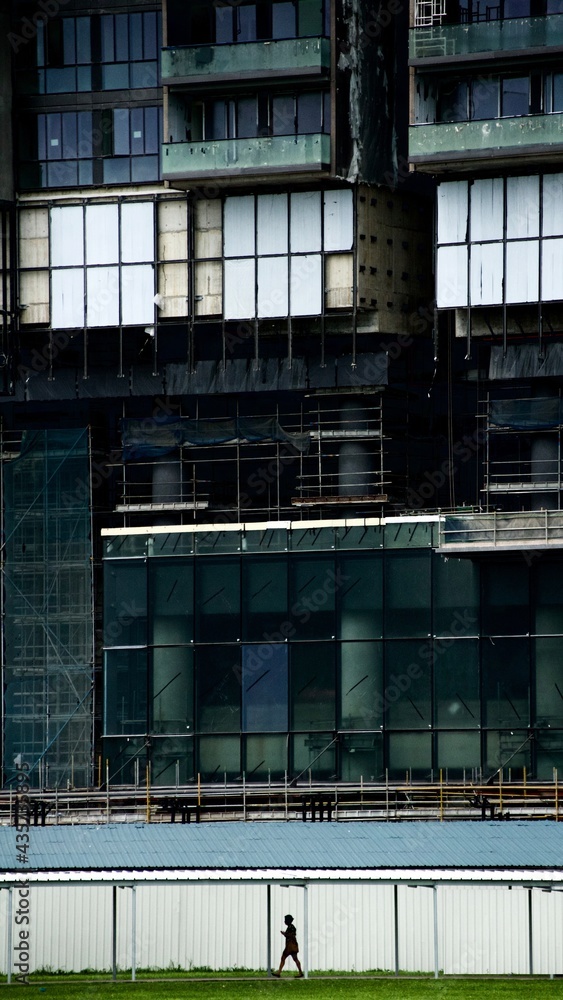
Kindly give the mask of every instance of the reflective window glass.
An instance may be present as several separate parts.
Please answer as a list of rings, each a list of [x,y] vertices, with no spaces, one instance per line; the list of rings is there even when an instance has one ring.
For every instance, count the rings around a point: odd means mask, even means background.
[[[236,12],[236,42],[242,42],[255,41],[257,37],[256,30],[256,4],[241,5]]]
[[[520,116],[529,114],[529,76],[523,77],[511,77],[503,79],[501,85],[501,116]]]
[[[219,737],[211,736],[201,736],[198,740],[198,759],[197,770],[204,782],[222,782],[236,779],[241,776],[241,762],[240,758],[241,748],[239,735],[235,737],[223,736]]]
[[[431,595],[431,551],[411,551],[407,552],[395,550],[386,554],[385,569],[385,634],[390,637],[429,636],[431,629],[430,599]]]
[[[120,108],[113,111],[113,151],[116,156],[121,155],[129,155],[131,150],[129,120],[129,109]]]
[[[340,773],[341,780],[355,782],[384,780],[385,776],[383,757],[383,740],[381,734],[373,733],[369,734],[341,735],[339,739]]]
[[[242,562],[243,580],[243,635],[246,640],[282,642],[294,634],[294,628],[288,620],[287,563],[284,557],[276,559],[265,557],[245,557]]]
[[[488,727],[511,728],[515,726],[528,726],[530,721],[530,644],[527,638],[514,639],[497,638],[481,640],[482,670],[483,724]]]
[[[524,766],[529,776],[531,769],[531,743],[529,734],[525,729],[507,731],[503,730],[485,733],[484,779],[494,775],[502,768],[505,781],[510,777],[522,780]]]
[[[431,697],[431,665],[426,651],[427,647],[419,642],[386,642],[385,655],[385,677],[383,695],[386,723],[389,728],[428,729],[432,722]]]
[[[105,701],[104,716],[104,730],[106,735],[117,735],[131,733],[146,733],[148,725],[147,716],[147,650],[120,649],[108,651],[105,655],[104,697]]]
[[[340,586],[339,579],[335,572],[333,558],[324,559],[303,557],[293,559],[291,566],[290,621],[295,628],[295,638],[308,639],[334,638],[335,632],[334,612],[335,608],[335,595]]]
[[[287,731],[288,725],[288,644],[264,643],[263,644],[247,645],[242,646],[242,672],[241,676],[242,696],[242,729],[247,732]]]
[[[140,645],[146,643],[147,623],[146,590],[146,565],[142,562],[128,562],[124,560],[118,563],[112,562],[106,565],[104,577],[104,632],[103,641],[105,646]]]
[[[240,649],[236,646],[217,645],[196,647],[196,729],[201,732],[239,732],[241,727],[241,676]]]
[[[233,7],[227,5],[223,7],[216,6],[215,10],[215,38],[216,44],[230,44],[234,41],[233,24]]]
[[[437,726],[451,729],[464,728],[476,728],[480,726],[479,659],[479,640],[465,640],[461,639],[444,646],[439,640],[435,640],[432,649],[434,664],[434,688],[435,722]]]
[[[323,0],[298,0],[298,28],[299,36],[303,37],[308,36],[320,36],[323,32]],[[326,0],[326,8],[328,14],[329,5],[328,0]]]
[[[520,635],[530,632],[529,619],[529,594],[528,569],[523,560],[520,562],[483,564],[481,572],[482,582],[482,632],[486,635]]]
[[[291,729],[309,731],[335,728],[335,652],[333,643],[291,643],[290,653]]]
[[[143,14],[129,14],[130,59],[138,61],[143,59]]]
[[[76,60],[78,64],[87,64],[91,62],[92,55],[91,52],[91,24],[90,17],[78,17],[76,20]]]
[[[149,592],[150,626],[149,641],[156,645],[173,645],[191,642],[193,634],[193,563],[180,560],[159,563],[152,559],[149,563]]]
[[[257,134],[257,107],[256,98],[242,98],[237,101],[237,138],[255,137]]]
[[[465,774],[468,778],[480,768],[481,760],[481,736],[479,732],[439,732],[436,737],[437,749],[437,769],[442,771],[443,780],[460,779]]]
[[[296,34],[296,4],[293,2],[274,2],[272,5],[272,39],[294,38]]]
[[[261,735],[248,735],[245,740],[244,769],[248,781],[282,780],[288,768],[287,739],[286,735]]]
[[[534,640],[535,656],[535,723],[539,728],[563,727],[563,636],[549,638],[538,638]]]
[[[533,592],[534,600],[532,631],[537,634],[553,635],[559,633],[563,634],[563,562],[550,563],[544,559],[538,561],[535,567]]]
[[[293,134],[295,130],[295,104],[293,96],[289,95],[283,95],[279,96],[274,96],[272,100],[272,114],[271,129],[273,135],[282,135]]]
[[[468,117],[468,109],[467,105],[468,97],[468,86],[466,82],[461,81],[454,81],[450,82],[444,82],[440,87],[438,91],[437,113],[436,120],[440,122],[444,122],[466,120]]]
[[[459,637],[477,635],[479,631],[479,573],[477,564],[469,559],[447,558],[436,556],[433,563],[433,631],[435,635]]]
[[[169,736],[167,737],[156,737],[151,740],[151,784],[158,786],[176,785],[194,780],[194,737]]]
[[[498,117],[499,111],[499,78],[482,76],[478,79],[471,82],[470,101],[470,118],[474,120],[489,119]]]
[[[292,749],[292,776],[309,776],[309,772],[312,779],[321,780],[327,780],[336,776],[336,752],[333,732],[313,733],[298,734],[292,737],[291,743]]]
[[[240,567],[238,559],[218,558],[200,559],[196,565],[196,620],[199,631],[198,641],[223,642],[240,639]]]
[[[382,599],[383,586],[382,573],[383,561],[380,554],[370,554],[365,556],[348,554],[339,556],[338,565],[340,573],[337,605],[338,609],[338,636],[343,640],[380,638],[382,634]]]
[[[383,655],[381,642],[341,642],[338,647],[339,661],[340,706],[340,729],[360,729],[364,730],[377,728],[383,723]]]
[[[194,729],[194,698],[193,647],[178,646],[154,647],[151,654],[151,672],[149,688],[149,704],[148,708],[150,731],[156,733],[175,733],[181,735],[190,735]]]
[[[322,95],[319,93],[305,93],[298,95],[297,102],[297,130],[299,134],[309,134],[322,132]]]
[[[432,762],[432,734],[428,733],[402,732],[404,733],[390,733],[387,738],[388,756],[388,773],[390,778],[394,780],[429,780],[431,776]]]

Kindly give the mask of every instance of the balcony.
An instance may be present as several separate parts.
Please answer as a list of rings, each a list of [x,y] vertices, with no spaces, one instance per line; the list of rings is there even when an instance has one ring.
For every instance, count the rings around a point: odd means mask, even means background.
[[[497,161],[535,154],[540,158],[560,157],[563,140],[563,112],[546,115],[536,115],[488,120],[439,123],[417,125],[409,127],[409,159],[415,164],[425,165],[444,163],[459,163],[463,161],[494,157]]]
[[[319,172],[330,167],[330,136],[326,134],[310,134],[294,136],[279,136],[165,144],[162,148],[162,179],[173,181],[201,177],[228,178],[239,175],[255,175],[301,171],[305,173]]]
[[[450,24],[415,28],[410,31],[409,56],[412,65],[466,61],[478,59],[497,59],[504,56],[525,53],[527,57],[534,54],[546,55],[549,51],[556,52],[563,46],[563,14],[553,14],[541,16],[455,25]]]
[[[330,41],[325,38],[296,38],[291,39],[219,45],[192,46],[163,49],[161,54],[162,80],[165,85],[180,85],[240,79],[253,80],[264,78],[295,76],[313,76],[328,73],[330,66]]]
[[[479,552],[533,550],[524,552],[524,558],[533,558],[536,551],[553,549],[563,547],[563,512],[559,510],[543,510],[538,512],[490,513],[447,515],[440,518],[438,548],[441,553],[464,553],[469,554]]]

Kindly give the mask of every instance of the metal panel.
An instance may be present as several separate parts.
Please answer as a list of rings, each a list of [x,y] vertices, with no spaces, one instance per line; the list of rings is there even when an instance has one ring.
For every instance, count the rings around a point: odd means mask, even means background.
[[[493,975],[498,974],[526,974],[528,969],[527,908],[527,890],[520,888],[511,889],[507,887],[486,889],[466,887],[443,887],[439,889],[442,917],[441,921],[440,950],[441,963],[445,973],[462,975],[467,974]]]
[[[239,197],[226,197],[224,204],[224,251],[225,257],[237,257],[253,255],[255,251],[255,230],[254,197],[251,195]]]
[[[503,236],[504,196],[502,178],[484,179],[474,181],[470,189],[470,232],[472,242],[478,242],[492,240],[502,240]]]
[[[508,239],[527,237],[537,237],[539,233],[539,176],[524,176],[522,177],[508,177],[507,182],[507,213],[506,226]]]
[[[126,325],[152,323],[154,319],[154,269],[151,264],[123,266],[121,271],[122,323]]]
[[[83,211],[81,206],[66,206],[51,209],[51,266],[76,266],[84,263],[83,230]]]
[[[462,243],[467,241],[468,209],[468,182],[464,181],[440,183],[437,190],[437,240],[439,244],[450,243]]]
[[[107,204],[105,205],[87,205],[86,210],[86,264],[112,264],[118,262],[119,244],[118,221],[118,204]]]
[[[506,249],[506,303],[538,302],[539,289],[539,239],[521,242],[508,242]]]
[[[311,254],[291,257],[290,278],[290,311],[292,316],[320,315],[322,308],[322,289],[321,256]]]
[[[546,301],[563,299],[563,238],[542,240],[542,299]]]
[[[255,259],[244,259],[242,260],[226,260],[224,274],[224,315],[226,319],[240,319],[255,318]]]
[[[333,254],[325,256],[325,308],[351,308],[353,303],[353,256],[350,252],[346,254]]]
[[[563,172],[550,175],[544,175],[543,182],[542,223],[542,231],[544,236],[563,236]]]
[[[303,192],[291,194],[290,223],[291,228],[290,247],[292,253],[321,251],[321,192]]]
[[[102,327],[119,325],[119,269],[115,267],[96,267],[87,269],[86,273],[87,299],[87,327]]]
[[[324,193],[324,250],[329,251],[343,251],[352,249],[353,239],[353,195],[350,189],[330,191]]]
[[[260,195],[257,199],[257,254],[283,254],[288,252],[288,198],[286,194],[276,194],[274,195]]]
[[[483,305],[498,304],[502,303],[503,251],[502,244],[473,244],[471,251],[471,269],[470,288],[471,304],[475,306]]]
[[[440,247],[437,252],[437,276],[436,280],[437,308],[445,308],[462,307],[467,306],[467,299],[468,291],[467,284],[468,252],[467,245],[462,246]]]
[[[258,259],[258,317],[284,317],[288,315],[288,257],[268,257]]]
[[[56,270],[52,272],[51,295],[51,324],[54,329],[84,327],[84,272],[82,268]]]
[[[137,263],[154,261],[154,206],[152,202],[125,202],[121,209],[121,263]]]

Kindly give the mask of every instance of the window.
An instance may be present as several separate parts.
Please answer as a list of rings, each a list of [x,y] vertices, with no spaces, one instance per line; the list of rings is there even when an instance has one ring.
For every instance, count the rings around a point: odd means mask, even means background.
[[[545,75],[544,86],[544,109],[546,113],[554,113],[563,111],[563,73],[549,73]]]
[[[350,255],[353,236],[353,203],[351,190],[341,189],[322,193],[317,191],[286,194],[226,197],[224,207],[224,284],[223,311],[226,319],[262,318],[321,314],[323,298],[323,270],[328,268],[332,254]]]
[[[489,119],[498,117],[499,111],[499,79],[495,77],[488,77],[484,76],[476,80],[471,81],[470,90],[470,119],[477,120]]]
[[[233,138],[252,138],[271,135],[295,135],[316,134],[330,131],[330,96],[328,92],[304,92],[306,93],[271,95],[265,94],[244,96],[234,99],[218,99],[206,102],[204,113],[204,139],[211,141]]]
[[[128,202],[122,205],[114,203],[57,207],[50,210],[51,294],[51,323],[54,329],[139,325],[154,321],[154,207],[152,202]]]
[[[530,109],[529,86],[529,76],[523,77],[510,77],[502,79],[501,84],[501,116],[508,117],[515,117],[529,114]]]

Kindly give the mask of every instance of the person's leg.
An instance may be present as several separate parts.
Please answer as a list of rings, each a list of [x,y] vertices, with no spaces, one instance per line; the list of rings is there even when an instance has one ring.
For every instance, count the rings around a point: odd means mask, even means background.
[[[292,954],[293,961],[294,961],[298,969],[299,973],[299,974],[302,978],[303,974],[302,968],[297,954]]]
[[[280,976],[284,966],[286,957],[285,951],[284,950],[281,957],[279,966],[277,971],[273,973],[276,977]]]

